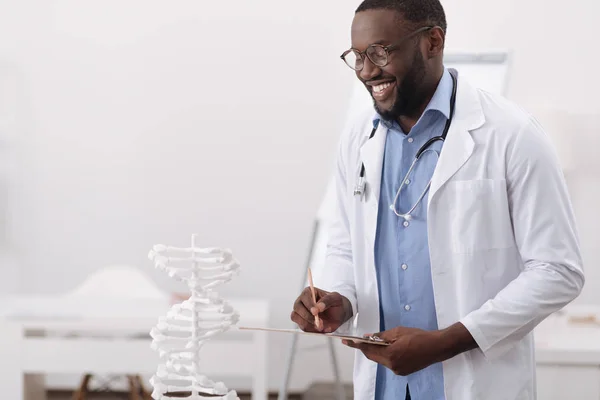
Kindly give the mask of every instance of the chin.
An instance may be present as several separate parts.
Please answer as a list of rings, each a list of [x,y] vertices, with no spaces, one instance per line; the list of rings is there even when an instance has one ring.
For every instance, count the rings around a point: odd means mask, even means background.
[[[387,120],[393,120],[397,119],[393,112],[394,108],[392,103],[392,105],[384,104],[380,104],[374,101],[374,107],[378,114],[383,118]]]

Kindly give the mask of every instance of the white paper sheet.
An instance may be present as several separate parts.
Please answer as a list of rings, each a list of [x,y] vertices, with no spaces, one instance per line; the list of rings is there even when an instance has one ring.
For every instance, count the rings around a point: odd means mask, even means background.
[[[258,330],[270,332],[287,333],[296,334],[311,335],[332,338],[352,340],[352,341],[371,344],[378,345],[382,345],[386,346],[390,343],[385,342],[380,339],[376,337],[363,337],[337,334],[333,333],[328,333],[306,332],[299,329],[280,329],[270,328],[248,327],[238,327],[239,330]]]

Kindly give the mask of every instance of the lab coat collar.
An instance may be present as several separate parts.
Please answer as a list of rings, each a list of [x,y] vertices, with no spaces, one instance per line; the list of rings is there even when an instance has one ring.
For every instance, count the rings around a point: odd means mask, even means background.
[[[458,76],[458,80],[456,100],[455,114],[442,149],[438,163],[433,176],[427,203],[430,204],[436,193],[468,160],[472,154],[474,149],[474,141],[471,135],[471,131],[480,128],[485,122],[485,118],[482,107],[478,90],[466,81]]]

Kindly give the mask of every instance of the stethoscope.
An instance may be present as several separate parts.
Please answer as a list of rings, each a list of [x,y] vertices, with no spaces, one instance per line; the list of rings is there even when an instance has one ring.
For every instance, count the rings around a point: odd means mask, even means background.
[[[390,207],[398,217],[402,217],[407,221],[411,219],[411,214],[421,201],[429,189],[431,182],[430,180],[428,184],[417,201],[407,213],[401,213],[396,210],[396,203],[401,191],[408,182],[408,178],[416,163],[426,151],[434,151],[429,149],[430,146],[437,141],[445,141],[448,132],[454,115],[457,86],[457,79],[454,71],[449,69],[453,82],[453,86],[450,104],[450,115],[445,125],[443,132],[440,136],[436,136],[430,139],[418,150],[412,163],[408,171],[402,180],[393,203]],[[366,184],[364,176],[365,172],[365,168],[364,163],[362,163],[357,183],[354,189],[354,195],[362,197],[365,192]],[[369,137],[369,139],[373,138],[379,125],[376,125],[373,129]]]

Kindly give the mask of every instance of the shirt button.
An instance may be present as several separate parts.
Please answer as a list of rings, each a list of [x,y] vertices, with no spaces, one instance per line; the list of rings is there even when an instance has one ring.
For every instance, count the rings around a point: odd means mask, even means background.
[[[411,183],[410,179],[407,179],[405,182],[407,185]]]
[[[411,137],[412,138],[408,138],[408,142],[411,143],[415,140]]]
[[[402,264],[401,268],[404,270],[407,270],[408,266],[406,264]]]
[[[406,311],[410,311],[411,308],[410,305],[407,305],[404,307]]]
[[[404,221],[403,225],[404,227],[408,227],[410,225],[408,221]]]

